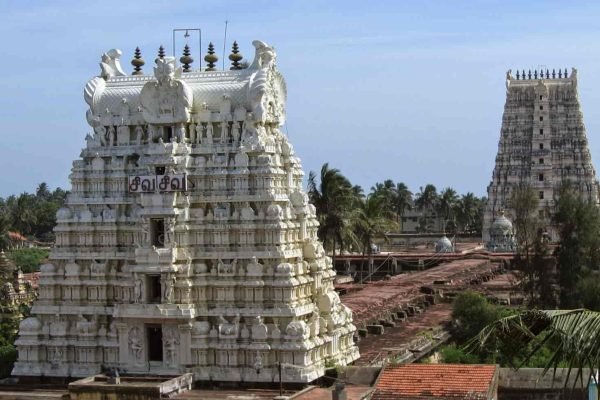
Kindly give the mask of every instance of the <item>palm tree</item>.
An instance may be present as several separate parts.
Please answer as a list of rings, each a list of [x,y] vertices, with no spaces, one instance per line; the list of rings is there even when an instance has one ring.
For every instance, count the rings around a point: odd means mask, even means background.
[[[316,213],[320,223],[318,231],[318,236],[323,242],[324,246],[332,251],[333,255],[333,262],[335,263],[336,250],[339,244],[343,245],[344,241],[348,241],[352,237],[351,230],[351,214],[356,205],[358,193],[361,191],[359,187],[352,186],[349,180],[337,169],[330,169],[327,162],[321,168],[319,184],[317,181],[317,177],[315,173],[310,171],[308,181],[308,195],[311,202],[316,207]]]
[[[35,194],[36,198],[46,200],[50,198],[52,194],[48,189],[48,185],[44,182],[43,182],[39,184]]]
[[[440,193],[436,206],[438,212],[438,216],[441,217],[442,226],[442,230],[445,232],[446,224],[453,216],[453,212],[458,202],[458,196],[455,190],[451,188],[444,188]]]
[[[420,186],[420,191],[416,196],[415,200],[415,204],[418,208],[422,210],[430,208],[434,206],[436,201],[438,197],[437,190],[435,186],[431,184],[427,184],[424,188]]]
[[[480,200],[471,192],[466,193],[468,194],[463,195],[458,202],[455,211],[458,224],[461,231],[473,232],[475,223],[477,219],[477,214],[480,208],[479,205]]]
[[[568,362],[569,373],[573,369],[577,369],[577,378],[590,379],[582,376],[582,368],[598,369],[600,365],[600,312],[591,311],[583,309],[573,310],[529,310],[500,319],[484,328],[479,334],[468,342],[467,348],[471,350],[495,349],[502,348],[503,352],[508,352],[509,359],[514,355],[521,359],[523,365],[546,344],[551,344],[554,353],[549,359],[544,370],[544,374],[550,369],[557,368],[561,362]]]
[[[393,206],[393,201],[395,194],[395,185],[392,179],[388,179],[381,183],[376,183],[371,189],[371,195],[373,196],[382,197],[383,201],[382,207],[386,209],[391,210]]]
[[[413,202],[412,196],[413,194],[403,182],[398,182],[394,190],[394,194],[392,207],[397,217],[397,222],[399,226],[399,231],[402,232],[402,218],[406,210],[411,210]]]
[[[19,232],[25,235],[29,235],[33,233],[33,227],[37,222],[37,218],[35,212],[35,196],[27,193],[23,193],[18,197],[10,196],[7,200],[7,204],[10,208],[12,220],[12,227]]]
[[[429,231],[431,227],[430,225],[431,219],[431,215],[426,215],[431,212],[437,202],[438,197],[437,190],[435,186],[431,184],[427,184],[424,188],[420,186],[420,192],[416,195],[415,202],[415,206],[422,212],[421,221],[421,225],[424,231]]]
[[[371,256],[374,242],[374,239],[381,238],[387,239],[386,233],[395,228],[396,224],[387,217],[388,211],[385,207],[385,198],[374,195],[370,195],[362,202],[362,206],[360,210],[356,215],[355,224],[355,229],[359,240],[362,246],[363,262],[365,254]]]

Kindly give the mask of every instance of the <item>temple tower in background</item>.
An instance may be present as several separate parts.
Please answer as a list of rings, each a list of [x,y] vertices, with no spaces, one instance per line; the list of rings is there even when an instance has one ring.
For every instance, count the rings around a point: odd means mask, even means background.
[[[534,189],[539,201],[537,212],[546,225],[546,231],[552,240],[557,240],[557,235],[551,224],[551,213],[562,182],[568,180],[581,195],[598,203],[598,185],[588,146],[587,138],[578,96],[577,81],[577,70],[573,68],[570,74],[565,70],[546,70],[530,72],[518,71],[515,76],[508,70],[506,80],[506,100],[502,122],[501,134],[491,182],[487,189],[488,199],[483,222],[483,240],[487,243],[490,239],[490,229],[494,221],[504,213],[510,218],[514,219],[514,212],[511,208],[510,200],[514,189],[520,185],[527,185]]]

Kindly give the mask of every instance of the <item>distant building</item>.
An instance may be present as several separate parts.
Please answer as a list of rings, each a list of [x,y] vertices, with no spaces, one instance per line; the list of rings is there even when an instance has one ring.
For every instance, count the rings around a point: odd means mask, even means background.
[[[7,257],[3,251],[0,251],[0,320],[9,319],[17,319],[21,318],[19,306],[22,304],[30,304],[35,296],[35,291],[29,280],[25,278],[20,269],[18,269],[12,261]]]
[[[418,400],[441,399],[455,400],[468,399],[497,400],[499,367],[492,365],[442,364],[401,364],[399,365],[388,365],[384,367],[375,384],[375,390],[370,400]]]
[[[8,231],[7,234],[9,241],[9,250],[24,248],[24,247],[28,247],[29,242],[27,238],[21,234],[17,232]]]
[[[569,76],[566,71],[545,70],[530,72],[518,71],[516,77],[508,70],[506,81],[507,90],[500,139],[491,183],[488,187],[488,200],[485,210],[483,222],[483,240],[487,243],[490,239],[490,229],[494,220],[505,210],[508,216],[514,216],[510,201],[515,188],[522,183],[534,188],[539,200],[537,211],[540,217],[547,221],[547,231],[553,241],[558,238],[550,223],[549,213],[554,205],[554,200],[563,181],[569,180],[582,196],[598,203],[598,184],[591,158],[577,90],[577,70],[573,69]]]
[[[416,208],[405,211],[401,219],[400,233],[412,234],[417,233],[436,232],[440,232],[444,229],[442,220],[437,214],[433,208],[428,208],[423,210]]]

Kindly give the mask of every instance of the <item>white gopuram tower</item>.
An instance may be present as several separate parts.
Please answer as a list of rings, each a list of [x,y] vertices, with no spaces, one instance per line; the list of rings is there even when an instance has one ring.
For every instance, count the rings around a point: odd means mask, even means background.
[[[521,185],[527,185],[535,191],[539,200],[537,209],[540,219],[548,223],[546,230],[552,240],[558,240],[557,234],[551,223],[551,214],[555,199],[563,182],[568,180],[579,191],[580,195],[598,203],[598,184],[591,158],[577,90],[577,70],[573,69],[569,76],[566,70],[554,71],[517,72],[516,79],[509,70],[506,77],[506,100],[499,143],[492,180],[487,189],[488,199],[483,220],[483,242],[490,242],[490,230],[493,226],[493,222],[499,218],[502,226],[504,212],[512,218],[514,214],[510,202],[514,189]]]
[[[325,365],[347,365],[358,358],[351,313],[333,290],[334,269],[317,238],[315,211],[302,189],[302,168],[287,138],[279,130],[285,119],[286,85],[275,65],[275,49],[260,41],[254,41],[255,59],[245,70],[235,61],[231,71],[214,71],[213,64],[203,71],[191,71],[189,53],[182,69],[161,48],[152,75],[144,75],[139,69],[144,62],[136,52],[134,76],[126,76],[120,65],[120,50],[111,50],[102,56],[101,75],[88,81],[84,93],[89,109],[86,116],[95,133],[86,137],[87,146],[72,166],[71,192],[64,207],[57,212],[56,242],[48,264],[42,266],[39,297],[30,316],[21,323],[16,343],[19,355],[12,375],[74,377],[98,374],[102,368],[118,368],[123,374],[172,375],[193,371],[196,380],[279,382],[278,365],[282,365],[283,382],[310,382],[324,374]],[[215,55],[205,57],[214,64]]]

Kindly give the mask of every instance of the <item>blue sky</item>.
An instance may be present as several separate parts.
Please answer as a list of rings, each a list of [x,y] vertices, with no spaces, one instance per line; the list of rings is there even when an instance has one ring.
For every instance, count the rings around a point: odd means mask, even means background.
[[[427,183],[483,195],[490,180],[497,148],[505,94],[504,78],[507,69],[576,67],[579,71],[579,93],[595,166],[600,158],[600,53],[600,3],[556,1],[488,1],[470,2],[448,1],[159,1],[1,1],[0,28],[4,61],[0,67],[0,170],[0,196],[34,190],[39,181],[69,189],[68,178],[72,161],[78,157],[88,131],[82,89],[89,78],[99,73],[100,54],[112,48],[121,48],[126,72],[135,46],[140,46],[147,61],[153,59],[161,43],[171,52],[172,28],[197,27],[203,29],[203,46],[210,40],[222,51],[224,19],[229,19],[227,54],[232,40],[237,40],[245,57],[252,59],[251,40],[260,39],[277,47],[279,67],[288,81],[288,133],[306,171],[317,170],[326,162],[342,171],[353,183],[362,185],[367,191],[374,183],[388,178],[406,183],[414,192]]]

